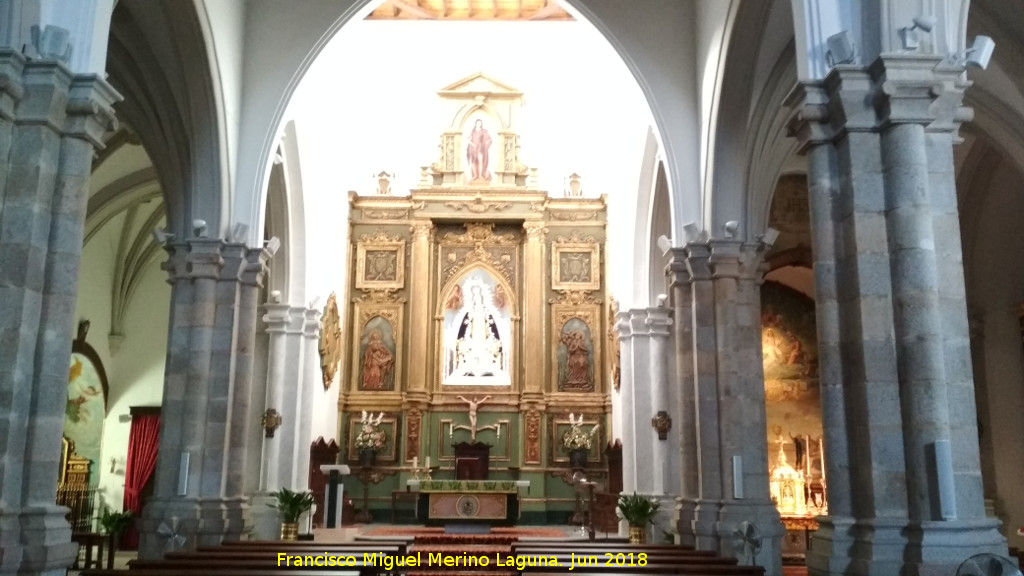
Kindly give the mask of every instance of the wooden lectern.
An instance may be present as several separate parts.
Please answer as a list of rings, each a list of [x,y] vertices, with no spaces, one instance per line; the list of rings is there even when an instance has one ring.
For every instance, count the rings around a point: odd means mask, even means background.
[[[455,460],[455,472],[457,480],[487,480],[489,473],[489,453],[490,445],[479,442],[470,443],[462,442],[453,445]]]

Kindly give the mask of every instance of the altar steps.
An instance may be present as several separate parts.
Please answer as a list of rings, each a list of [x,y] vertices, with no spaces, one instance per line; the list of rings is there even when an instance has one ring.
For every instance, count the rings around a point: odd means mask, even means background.
[[[414,572],[410,571],[406,576],[435,576],[442,573],[455,573],[468,576],[518,576],[516,569],[507,570],[495,565],[498,557],[504,558],[511,554],[512,544],[518,537],[498,534],[429,534],[431,535],[415,536],[409,553],[418,553],[425,563]]]

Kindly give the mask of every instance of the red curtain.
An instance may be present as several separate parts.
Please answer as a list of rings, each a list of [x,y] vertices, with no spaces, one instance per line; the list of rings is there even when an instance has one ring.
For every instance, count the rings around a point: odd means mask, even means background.
[[[140,494],[153,473],[156,465],[159,437],[160,413],[149,413],[145,414],[133,414],[131,425],[125,476],[123,511],[131,510],[136,518],[141,517],[142,505]],[[124,533],[120,549],[129,550],[137,549],[139,536],[134,524]]]

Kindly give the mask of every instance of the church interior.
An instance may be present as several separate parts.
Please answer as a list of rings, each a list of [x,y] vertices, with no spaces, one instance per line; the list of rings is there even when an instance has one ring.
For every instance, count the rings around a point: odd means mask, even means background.
[[[1015,215],[1024,212],[1024,6],[1000,0],[636,0],[302,0],[0,0],[0,575],[59,574],[131,560],[128,570],[270,570],[254,547],[311,541],[352,553],[415,554],[475,543],[483,553],[570,555],[570,549],[650,553],[651,567],[603,566],[604,574],[679,573],[701,552],[718,562],[713,574],[950,575],[1024,562],[1024,418],[1024,267]],[[311,492],[313,505],[289,521],[286,492]],[[631,494],[654,508],[638,528],[624,507]],[[515,567],[486,574],[540,572],[551,567]]]

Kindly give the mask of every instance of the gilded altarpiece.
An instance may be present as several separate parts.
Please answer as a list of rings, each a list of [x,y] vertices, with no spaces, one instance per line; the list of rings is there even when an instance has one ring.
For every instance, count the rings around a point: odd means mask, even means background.
[[[409,194],[350,193],[348,291],[346,343],[345,384],[339,399],[340,421],[339,444],[350,448],[341,458],[354,462],[353,437],[361,411],[396,415],[395,462],[384,461],[370,488],[371,512],[388,517],[391,491],[405,489],[405,481],[429,464],[433,479],[454,479],[453,444],[474,440],[490,445],[490,479],[531,481],[530,495],[523,497],[522,522],[564,522],[574,507],[574,494],[566,479],[572,476],[560,434],[568,424],[568,413],[585,414],[586,421],[608,429],[611,380],[602,347],[610,330],[605,280],[607,204],[605,198],[553,197],[534,186],[536,171],[519,162],[520,136],[516,129],[522,94],[480,73],[448,86],[439,93],[451,116],[441,135],[438,160],[422,168],[420,182]],[[600,480],[606,472],[603,431],[591,449],[587,475]],[[347,490],[362,491],[357,478]]]

